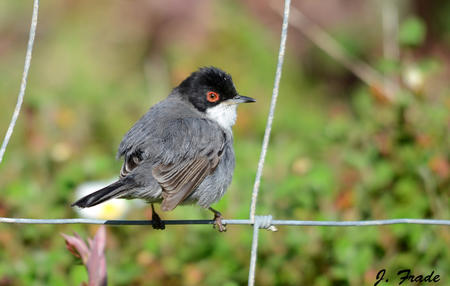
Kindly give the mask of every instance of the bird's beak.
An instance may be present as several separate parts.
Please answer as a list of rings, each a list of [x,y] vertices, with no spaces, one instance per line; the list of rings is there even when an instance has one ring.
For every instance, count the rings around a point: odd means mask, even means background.
[[[230,103],[236,104],[245,103],[256,102],[256,100],[250,97],[245,96],[241,95],[237,95],[228,101],[230,101]]]

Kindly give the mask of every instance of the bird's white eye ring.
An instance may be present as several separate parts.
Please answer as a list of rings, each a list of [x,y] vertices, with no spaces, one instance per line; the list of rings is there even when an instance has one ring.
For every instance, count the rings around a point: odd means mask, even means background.
[[[219,94],[215,92],[211,91],[209,91],[206,96],[207,100],[208,101],[212,103],[217,102],[220,98]]]

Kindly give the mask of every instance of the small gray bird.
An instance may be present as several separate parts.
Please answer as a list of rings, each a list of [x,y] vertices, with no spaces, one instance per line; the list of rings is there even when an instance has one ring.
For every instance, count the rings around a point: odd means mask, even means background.
[[[203,208],[207,208],[213,212],[215,224],[220,232],[225,230],[220,213],[209,206],[218,201],[224,194],[231,182],[235,164],[232,128],[236,120],[236,108],[239,103],[256,102],[253,98],[239,95],[229,74],[215,67],[206,67],[194,72],[176,87],[172,91],[167,98],[153,106],[125,135],[120,144],[117,157],[124,157],[119,180],[77,201],[72,205],[84,208],[94,206],[113,198],[121,198],[130,199],[139,198],[151,203],[153,228],[164,229],[164,225],[154,208],[153,203],[161,203],[162,211],[169,211],[180,205],[196,203]]]

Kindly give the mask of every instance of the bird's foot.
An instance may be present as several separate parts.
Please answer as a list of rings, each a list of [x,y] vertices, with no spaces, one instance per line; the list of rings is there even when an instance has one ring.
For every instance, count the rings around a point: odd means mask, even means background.
[[[165,229],[165,224],[161,219],[159,215],[155,212],[153,204],[152,205],[152,227],[153,229],[157,229],[161,230]]]
[[[219,211],[212,209],[214,208],[209,208],[214,214],[214,223],[213,227],[219,231],[220,232],[224,232],[226,231],[226,227],[222,222],[223,217],[221,213]]]

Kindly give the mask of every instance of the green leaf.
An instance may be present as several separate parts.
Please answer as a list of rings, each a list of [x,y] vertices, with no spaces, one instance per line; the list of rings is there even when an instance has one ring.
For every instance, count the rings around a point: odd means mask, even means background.
[[[399,34],[399,40],[402,45],[406,45],[415,46],[422,44],[425,38],[426,34],[426,27],[424,22],[420,18],[414,17],[409,17],[401,24]]]

